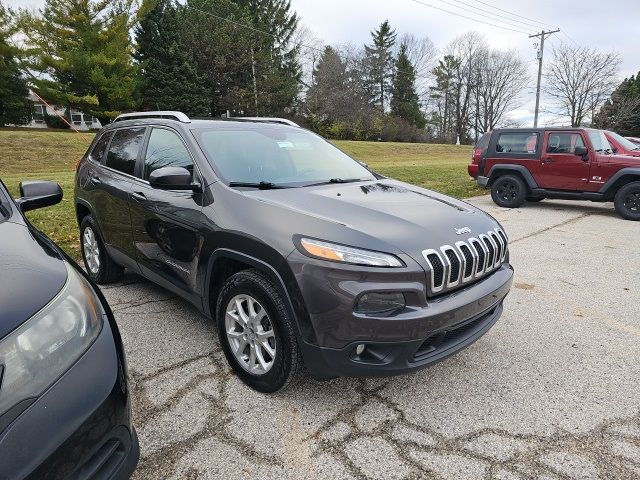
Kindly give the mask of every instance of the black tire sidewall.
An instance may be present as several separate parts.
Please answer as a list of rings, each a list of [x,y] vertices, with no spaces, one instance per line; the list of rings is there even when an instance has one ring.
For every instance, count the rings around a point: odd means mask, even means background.
[[[491,192],[492,200],[499,206],[507,208],[516,208],[520,206],[525,202],[528,191],[526,186],[522,179],[517,176],[511,175],[503,175],[495,180],[492,185]],[[516,197],[512,201],[506,202],[498,196],[498,189],[503,183],[511,182],[517,185],[518,189]]]
[[[624,207],[624,201],[629,192],[636,190],[640,191],[640,182],[632,182],[620,188],[616,194],[614,200],[614,205],[616,210],[621,217],[627,220],[640,221],[640,213],[631,212]]]
[[[90,278],[97,283],[102,283],[105,278],[106,261],[106,254],[103,242],[95,220],[93,215],[87,215],[82,219],[80,227],[80,240],[81,244],[80,247],[85,269]],[[99,249],[100,265],[97,273],[91,272],[87,263],[83,242],[84,234],[87,227],[91,228],[98,244]]]
[[[242,271],[229,278],[219,294],[216,308],[218,333],[220,343],[226,358],[238,377],[245,383],[255,390],[265,393],[273,393],[286,386],[292,376],[298,346],[292,344],[295,340],[291,334],[291,316],[280,293],[272,282],[264,276],[253,271]],[[262,375],[251,374],[242,367],[231,351],[226,334],[225,320],[226,308],[231,298],[241,294],[247,294],[256,299],[265,309],[273,327],[276,339],[276,355],[274,364],[268,372]]]

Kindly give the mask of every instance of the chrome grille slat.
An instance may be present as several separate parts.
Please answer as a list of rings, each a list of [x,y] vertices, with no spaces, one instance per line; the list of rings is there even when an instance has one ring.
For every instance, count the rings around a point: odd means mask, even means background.
[[[437,249],[426,249],[422,253],[429,267],[428,278],[428,289],[430,294],[436,294],[481,278],[497,269],[506,259],[508,248],[508,238],[501,228],[496,228],[485,233],[456,242],[455,245],[444,245]]]

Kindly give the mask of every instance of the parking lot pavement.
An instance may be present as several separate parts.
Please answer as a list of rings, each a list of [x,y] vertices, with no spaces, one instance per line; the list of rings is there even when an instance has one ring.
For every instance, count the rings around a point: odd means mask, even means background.
[[[511,260],[517,272],[514,287],[507,300],[503,317],[489,333],[464,352],[417,374],[385,379],[338,379],[324,383],[309,381],[287,392],[266,396],[250,390],[234,377],[224,360],[210,322],[184,301],[136,276],[104,289],[120,325],[132,378],[134,415],[143,453],[135,479],[412,478],[476,479],[480,478],[609,479],[640,479],[640,224],[617,218],[611,206],[584,202],[545,201],[512,211],[495,207],[488,196],[470,200],[499,219],[510,237]]]

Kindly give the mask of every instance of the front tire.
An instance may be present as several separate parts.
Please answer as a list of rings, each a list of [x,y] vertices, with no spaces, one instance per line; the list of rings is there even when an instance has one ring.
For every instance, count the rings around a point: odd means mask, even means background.
[[[634,221],[640,221],[640,181],[629,183],[620,188],[616,194],[614,200],[615,209],[622,218]]]
[[[91,279],[100,284],[106,284],[114,282],[122,278],[124,272],[124,268],[116,263],[109,255],[106,250],[100,233],[97,224],[93,215],[87,215],[82,219],[80,227],[80,240],[82,255],[87,272]]]
[[[491,195],[494,202],[499,206],[507,208],[515,208],[519,207],[525,202],[527,194],[527,188],[526,186],[520,177],[512,175],[505,175],[499,177],[493,182],[491,190]]]
[[[253,389],[265,393],[275,392],[293,384],[302,377],[303,361],[298,347],[294,329],[293,319],[283,297],[272,281],[257,270],[246,270],[235,274],[226,281],[219,295],[216,309],[219,340],[227,360],[241,380]]]

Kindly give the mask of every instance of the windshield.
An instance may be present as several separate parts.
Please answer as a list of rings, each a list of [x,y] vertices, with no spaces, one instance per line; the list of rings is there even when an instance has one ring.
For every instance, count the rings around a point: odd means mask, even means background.
[[[617,142],[626,150],[640,150],[640,145],[635,144],[629,140],[614,132],[609,131],[608,134],[610,136]]]
[[[603,131],[599,130],[593,130],[589,129],[588,132],[589,137],[594,148],[598,152],[612,152],[612,148],[609,143]]]
[[[375,180],[373,174],[359,163],[320,137],[299,128],[279,125],[257,124],[230,124],[211,129],[201,129],[195,131],[197,139],[215,168],[225,181],[232,183],[254,184],[263,183],[291,186],[301,186],[334,181]]]

